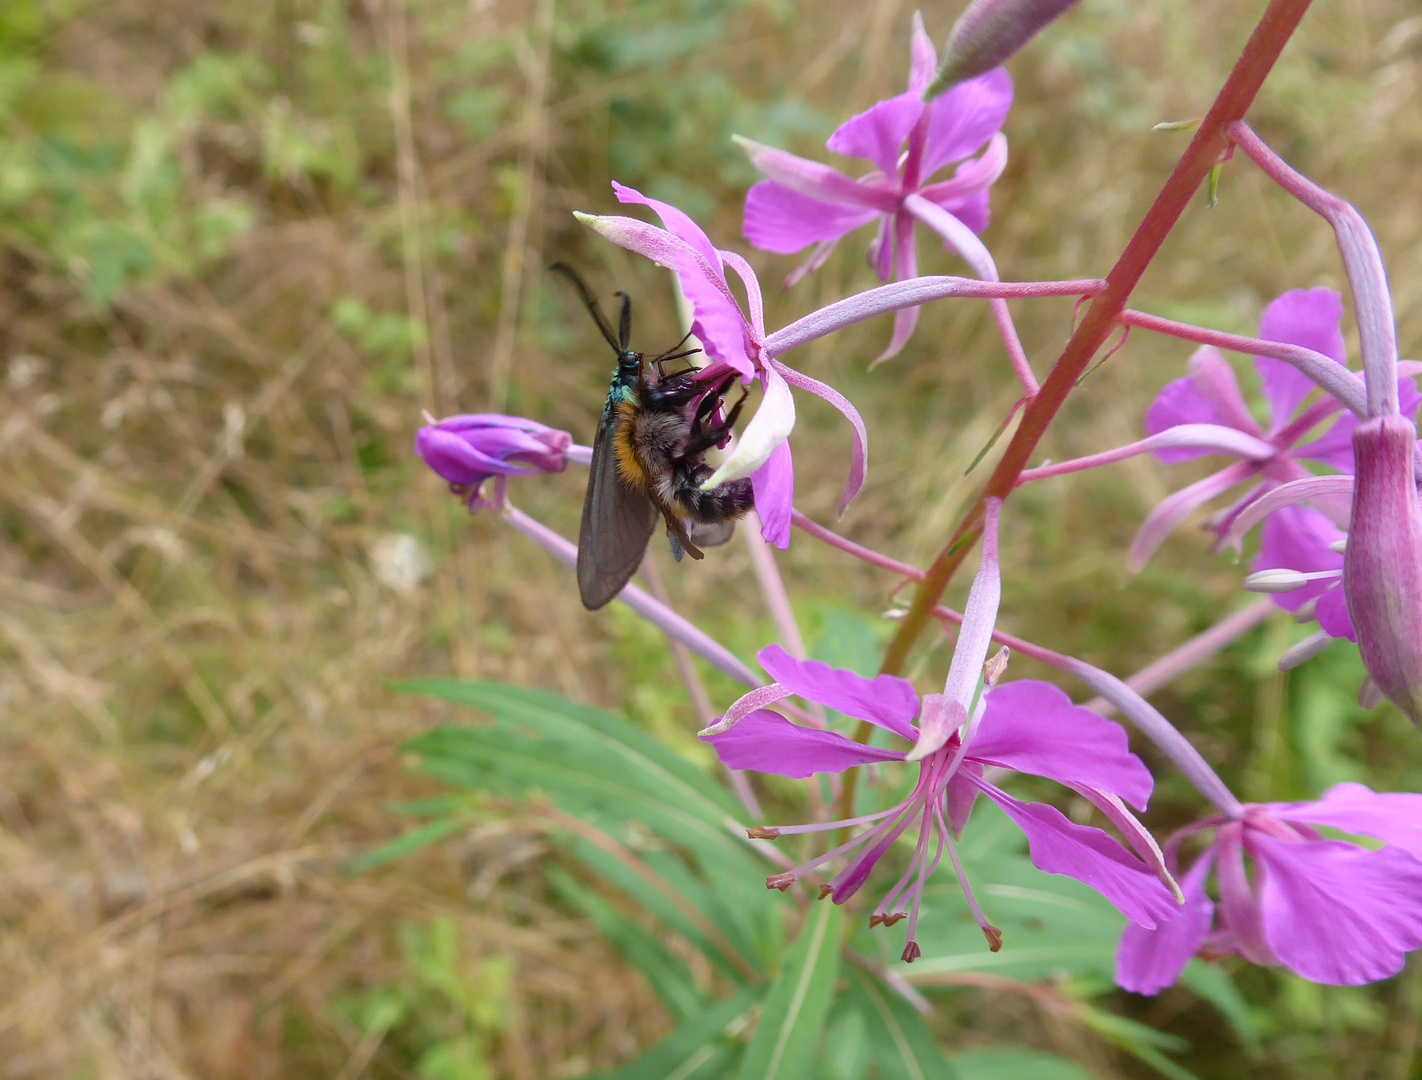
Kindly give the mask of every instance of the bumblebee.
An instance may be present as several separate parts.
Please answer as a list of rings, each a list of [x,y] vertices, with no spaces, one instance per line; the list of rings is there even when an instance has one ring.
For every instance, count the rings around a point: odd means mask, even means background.
[[[659,515],[664,521],[674,557],[703,558],[701,548],[725,543],[734,532],[734,521],[753,507],[752,484],[748,478],[723,483],[703,491],[701,485],[713,474],[704,454],[726,441],[745,401],[745,394],[727,411],[723,411],[724,399],[736,378],[733,372],[709,387],[690,370],[668,373],[665,366],[699,351],[674,349],[650,359],[630,348],[631,302],[627,294],[619,292],[622,302],[616,337],[587,284],[565,263],[550,267],[572,281],[605,339],[617,354],[617,363],[596,432],[579,536],[577,574],[581,600],[589,610],[599,609],[620,592],[638,568]]]

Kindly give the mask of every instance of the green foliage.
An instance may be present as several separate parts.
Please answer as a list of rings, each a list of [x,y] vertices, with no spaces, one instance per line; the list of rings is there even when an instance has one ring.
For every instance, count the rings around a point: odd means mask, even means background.
[[[549,866],[546,878],[565,902],[588,917],[657,995],[677,1029],[634,1062],[601,1076],[607,1080],[738,1075],[742,1080],[952,1077],[975,1067],[972,1055],[950,1064],[914,1006],[854,957],[895,952],[887,930],[871,931],[859,916],[846,928],[847,909],[827,902],[811,903],[803,914],[761,880],[773,868],[741,832],[742,810],[706,773],[631,723],[551,694],[493,683],[430,679],[396,687],[480,710],[492,722],[437,729],[410,742],[421,769],[467,794],[397,808],[427,821],[357,864],[375,866],[435,841],[482,815],[488,797],[516,800],[548,818],[570,868]],[[1122,919],[1100,896],[1071,879],[1042,874],[1030,865],[1021,833],[985,805],[974,816],[958,848],[965,872],[1004,937],[1004,950],[990,953],[947,871],[928,888],[919,934],[924,954],[911,971],[918,978],[987,971],[1014,980],[1048,980],[1077,1021],[1170,1077],[1188,1076],[1166,1054],[1184,1044],[1088,1001],[1111,990],[1112,958]],[[1247,1008],[1223,972],[1213,969],[1192,977],[1202,995],[1217,1003],[1246,1040],[1254,1039]],[[852,622],[829,611],[821,616],[821,640],[850,655],[865,645]],[[671,935],[701,954],[731,995],[699,978],[666,936]],[[1037,1054],[1025,1065],[1044,1077],[1071,1076],[1069,1063]],[[423,977],[454,994],[426,962]],[[588,877],[613,890],[615,899],[587,882]]]
[[[407,978],[344,997],[335,1003],[336,1012],[358,1029],[363,1037],[380,1041],[390,1056],[413,1067],[414,1074],[424,1080],[491,1080],[489,1040],[502,1028],[512,966],[502,958],[471,959],[465,956],[458,928],[450,918],[440,917],[425,925],[406,923],[398,929]]]

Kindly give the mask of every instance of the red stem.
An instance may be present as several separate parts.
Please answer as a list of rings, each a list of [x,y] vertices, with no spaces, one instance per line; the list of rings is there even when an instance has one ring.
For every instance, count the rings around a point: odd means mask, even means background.
[[[1242,118],[1308,8],[1311,0],[1271,0],[1225,83],[1189,145],[1106,280],[1107,288],[1096,297],[1037,395],[1028,404],[1019,427],[984,490],[927,571],[904,620],[886,652],[882,672],[901,674],[912,645],[928,624],[934,607],[980,532],[985,498],[1007,498],[1065,399],[1115,327],[1131,293],[1209,171],[1229,145],[1228,126]]]

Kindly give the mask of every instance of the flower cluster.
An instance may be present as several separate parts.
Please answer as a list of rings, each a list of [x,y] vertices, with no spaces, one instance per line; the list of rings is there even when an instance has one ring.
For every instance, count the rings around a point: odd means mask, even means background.
[[[915,960],[924,887],[946,854],[992,950],[1003,944],[960,866],[955,846],[980,795],[996,805],[1024,832],[1035,867],[1087,883],[1128,920],[1117,954],[1119,985],[1146,994],[1171,986],[1192,957],[1234,955],[1324,983],[1357,984],[1391,976],[1422,943],[1422,797],[1340,784],[1315,802],[1241,804],[1175,727],[1116,677],[1031,643],[1012,644],[1102,693],[1172,760],[1219,813],[1177,833],[1161,851],[1142,822],[1154,781],[1121,728],[1044,681],[1002,681],[1007,654],[987,658],[997,623],[1000,582],[997,537],[1004,499],[983,495],[935,567],[951,566],[963,541],[981,535],[983,556],[962,617],[936,606],[946,580],[857,546],[796,514],[791,449],[796,389],[825,399],[849,421],[854,439],[841,513],[865,483],[869,434],[857,410],[841,393],[783,361],[793,348],[867,318],[895,314],[887,359],[907,344],[923,304],[960,296],[991,303],[1033,421],[1014,436],[1016,466],[989,482],[992,493],[1149,453],[1166,467],[1209,456],[1231,459],[1222,468],[1168,496],[1147,514],[1126,558],[1138,570],[1173,531],[1210,502],[1234,494],[1206,523],[1221,551],[1262,525],[1248,586],[1320,630],[1280,661],[1291,667],[1340,637],[1355,642],[1368,673],[1365,699],[1387,698],[1422,725],[1422,533],[1414,365],[1400,365],[1380,257],[1357,212],[1295,174],[1240,123],[1227,134],[1266,173],[1333,224],[1348,272],[1359,329],[1362,375],[1347,369],[1341,294],[1322,288],[1288,290],[1265,308],[1254,339],[1125,310],[1084,319],[1072,377],[1037,386],[1004,309],[1007,296],[1102,295],[1105,282],[1002,283],[980,236],[989,226],[989,191],[1005,167],[1012,82],[999,64],[1071,0],[975,0],[954,33],[942,65],[920,19],[914,20],[906,90],[841,124],[826,147],[869,164],[859,177],[743,138],[738,144],[765,177],[746,194],[743,235],[756,248],[783,255],[813,249],[787,285],[823,264],[841,237],[873,224],[868,260],[882,283],[768,332],[757,274],[677,208],[614,182],[616,200],[652,211],[660,225],[633,216],[577,214],[596,234],[673,272],[691,308],[690,329],[709,361],[693,378],[703,387],[757,386],[760,401],[728,454],[701,487],[749,478],[764,540],[785,549],[794,522],[844,551],[923,583],[903,633],[934,615],[962,623],[942,692],[921,694],[895,670],[870,678],[806,658],[779,585],[765,586],[785,644],[758,653],[768,684],[666,606],[628,586],[623,598],[673,637],[753,688],[700,732],[754,808],[742,770],[803,780],[869,765],[906,768],[905,795],[891,806],[862,812],[846,776],[839,818],[749,829],[752,839],[844,831],[844,842],[767,878],[770,888],[787,889],[806,876],[821,878],[820,897],[843,905],[858,896],[880,863],[902,847],[907,865],[871,911],[872,926],[909,922],[903,960]],[[1195,342],[1187,375],[1168,384],[1144,414],[1145,438],[1077,460],[1021,470],[1060,402],[1043,404],[1054,385],[1073,384],[1108,333],[1136,326]],[[573,546],[505,504],[507,477],[560,471],[591,456],[567,434],[520,418],[473,414],[430,424],[416,438],[417,453],[475,509],[488,505],[567,562]],[[1050,804],[1018,801],[999,784],[1009,771],[1051,779],[1091,803],[1119,837],[1071,821]],[[972,270],[973,278],[919,275],[916,226],[926,225]],[[1222,349],[1253,357],[1263,406],[1253,409]],[[828,727],[819,711],[792,708],[792,697],[859,722],[855,738]],[[1321,827],[1378,840],[1376,849],[1323,835]],[[1174,672],[1203,654],[1188,649],[1162,662]],[[1176,883],[1186,845],[1196,854]]]

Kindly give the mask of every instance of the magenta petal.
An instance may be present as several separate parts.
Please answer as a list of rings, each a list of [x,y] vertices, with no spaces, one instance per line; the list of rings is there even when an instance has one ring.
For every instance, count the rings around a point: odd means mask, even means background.
[[[1229,426],[1192,377],[1187,377],[1168,383],[1147,410],[1144,427],[1149,435],[1156,435],[1170,428],[1188,424],[1207,424],[1221,426]],[[1166,448],[1155,450],[1156,459],[1165,464],[1173,464],[1209,455],[1210,450],[1183,448]]]
[[[1265,870],[1259,890],[1265,933],[1274,953],[1285,966],[1311,981],[1335,985],[1357,985],[1389,977],[1401,970],[1408,952],[1422,946],[1422,862],[1395,846],[1374,852],[1338,841],[1284,842],[1251,830],[1246,840],[1251,854]]]
[[[1315,617],[1321,629],[1333,638],[1344,638],[1356,644],[1357,638],[1347,606],[1346,594],[1341,584],[1336,583],[1333,587],[1324,592],[1317,600],[1315,608]]]
[[[775,448],[766,462],[751,475],[752,486],[756,511],[761,520],[761,537],[781,550],[787,550],[790,536],[794,478],[791,450],[788,441],[783,441]]]
[[[983,773],[983,766],[968,760],[961,763],[957,772],[949,781],[945,791],[946,799],[947,821],[955,838],[961,838],[962,833],[967,824],[980,789],[971,780],[981,780]]]
[[[938,62],[935,48],[925,29],[921,14],[915,11],[912,23],[912,27],[908,92],[921,96],[931,80],[936,70]]]
[[[1295,505],[1276,510],[1266,519],[1262,529],[1260,551],[1251,568],[1256,572],[1268,569],[1285,568],[1307,573],[1343,570],[1343,556],[1331,550],[1330,545],[1344,539],[1346,535],[1318,511]],[[1272,594],[1271,598],[1283,610],[1295,612],[1306,602],[1320,596],[1336,584],[1336,580],[1323,579],[1308,583],[1292,592]]]
[[[732,769],[754,771],[804,780],[817,773],[837,773],[859,764],[903,760],[903,753],[875,748],[854,741],[836,733],[798,727],[771,710],[758,710],[749,714],[730,730],[718,735],[703,736],[702,740],[712,745],[722,763]]]
[[[1422,860],[1422,794],[1406,793],[1376,793],[1359,783],[1342,783],[1330,789],[1319,801],[1291,804],[1280,804],[1269,807],[1272,813],[1283,820],[1334,827],[1348,833],[1369,836],[1406,851]]]
[[[1074,705],[1063,690],[1046,682],[1023,680],[998,685],[987,694],[984,716],[966,754],[971,760],[1048,778],[1061,783],[1081,783],[1113,793],[1143,811],[1153,788],[1151,775],[1141,760],[1131,753],[1124,728],[1083,707]]]
[[[919,699],[911,683],[897,676],[883,675],[870,679],[844,669],[838,669],[819,661],[793,659],[778,645],[771,645],[760,651],[756,658],[773,680],[798,696],[814,701],[852,718],[867,721],[912,741],[918,736],[910,721],[918,714]]]
[[[1013,99],[1012,80],[1004,68],[997,68],[983,75],[964,81],[933,102],[921,175],[926,179],[945,164],[972,156],[1002,128]]]
[[[1173,985],[1205,940],[1213,919],[1214,905],[1204,890],[1213,857],[1213,850],[1206,850],[1195,862],[1181,881],[1185,901],[1177,916],[1150,930],[1131,922],[1123,932],[1116,954],[1116,983],[1124,989],[1142,995],[1154,995]]]
[[[918,94],[906,93],[880,102],[842,124],[827,141],[827,148],[832,152],[870,160],[886,177],[898,176],[898,159],[905,140],[917,121],[924,107]]]
[[[721,266],[716,250],[705,233],[688,215],[667,203],[647,197],[634,189],[613,180],[612,186],[619,203],[644,205],[655,211],[668,231],[698,252],[710,266],[719,270]]]
[[[896,233],[896,279],[901,280],[910,280],[918,276],[917,271],[914,219],[908,215],[898,215],[894,218]],[[870,363],[871,368],[899,353],[909,340],[917,324],[920,309],[916,306],[899,309],[895,314],[891,341],[882,353]]]
[[[1303,346],[1330,357],[1341,364],[1345,362],[1344,343],[1340,327],[1343,310],[1341,295],[1334,290],[1319,288],[1308,290],[1290,290],[1271,303],[1262,315],[1259,335],[1261,339]],[[1316,384],[1296,368],[1279,360],[1255,356],[1255,365],[1263,381],[1262,393],[1271,405],[1271,432],[1276,432],[1287,423],[1303,400],[1316,388]]]
[[[1138,860],[1100,830],[1073,824],[1051,805],[1021,803],[984,781],[971,781],[1001,808],[1028,837],[1030,861],[1041,871],[1071,877],[1089,886],[1108,900],[1129,920],[1151,929],[1176,916],[1180,907],[1158,879]]]
[[[791,190],[773,181],[763,180],[754,185],[747,194],[744,211],[743,236],[755,247],[778,254],[791,254],[813,244],[836,239],[881,217],[876,210],[834,205]]]

